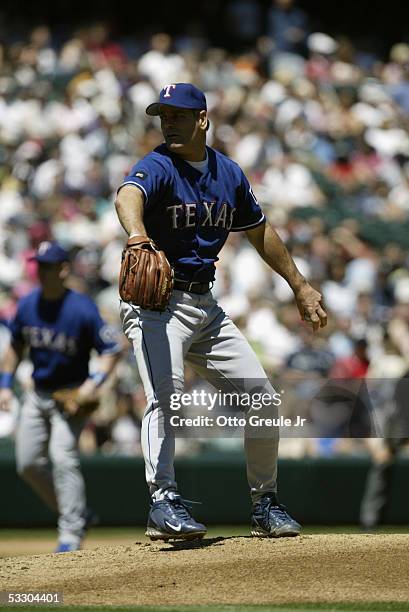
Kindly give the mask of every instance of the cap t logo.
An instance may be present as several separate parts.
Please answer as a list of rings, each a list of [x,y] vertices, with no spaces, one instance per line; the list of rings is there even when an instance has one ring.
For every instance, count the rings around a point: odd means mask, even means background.
[[[166,98],[167,98],[171,97],[171,93],[170,93],[172,89],[176,89],[176,85],[174,84],[172,84],[165,87],[164,86],[164,90],[165,92],[163,97]]]
[[[48,251],[51,246],[51,243],[47,241],[42,241],[44,242],[41,242],[38,248],[38,255],[42,255]]]

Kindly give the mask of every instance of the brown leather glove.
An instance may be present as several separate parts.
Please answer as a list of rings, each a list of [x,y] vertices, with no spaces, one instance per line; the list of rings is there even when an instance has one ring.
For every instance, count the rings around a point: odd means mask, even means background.
[[[99,398],[89,399],[82,399],[79,391],[80,387],[74,388],[65,388],[57,390],[52,393],[52,397],[56,402],[62,406],[65,412],[72,416],[76,416],[83,417],[87,416],[97,409],[99,405]]]
[[[121,299],[126,302],[130,302],[144,309],[161,311],[165,310],[170,298],[173,285],[173,271],[163,251],[159,250],[153,241],[146,236],[133,236],[128,241],[122,253],[122,259],[119,280],[119,291]]]

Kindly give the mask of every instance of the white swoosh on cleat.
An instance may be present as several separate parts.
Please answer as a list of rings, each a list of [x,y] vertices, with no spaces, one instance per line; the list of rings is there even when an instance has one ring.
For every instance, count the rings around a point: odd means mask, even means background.
[[[177,532],[181,531],[181,529],[182,525],[180,524],[177,526],[171,525],[169,522],[165,521],[165,525],[173,530]]]

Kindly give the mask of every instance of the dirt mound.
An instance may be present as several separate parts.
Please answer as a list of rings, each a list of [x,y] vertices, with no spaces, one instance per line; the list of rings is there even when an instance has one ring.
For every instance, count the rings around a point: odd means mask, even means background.
[[[305,535],[297,538],[273,539],[255,539],[248,537],[208,538],[199,543],[181,543],[174,545],[159,543],[137,543],[127,546],[108,546],[73,553],[6,558],[0,559],[0,582],[3,590],[63,591],[65,604],[202,604],[225,603],[265,603],[335,601],[409,601],[409,583],[407,577],[409,562],[409,534],[393,535]]]

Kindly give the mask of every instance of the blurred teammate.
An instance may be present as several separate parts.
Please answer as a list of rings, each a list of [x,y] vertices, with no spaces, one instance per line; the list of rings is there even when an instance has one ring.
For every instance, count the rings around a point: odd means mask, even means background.
[[[315,331],[326,324],[326,314],[320,303],[321,295],[311,287],[299,272],[282,241],[266,220],[247,179],[237,164],[205,144],[208,123],[206,99],[202,91],[188,83],[176,83],[162,89],[158,103],[151,104],[146,110],[149,116],[159,115],[165,142],[135,165],[119,190],[116,205],[120,222],[130,236],[148,236],[163,250],[175,270],[175,284],[167,312],[154,312],[123,301],[121,309],[124,332],[133,345],[148,404],[142,424],[142,445],[146,466],[146,475],[152,499],[146,534],[154,539],[203,537],[206,527],[196,522],[177,491],[174,469],[175,430],[168,426],[170,395],[183,392],[185,360],[202,376],[223,392],[249,393],[257,380],[266,393],[273,397],[275,392],[249,344],[212,296],[210,290],[218,254],[231,231],[245,231],[248,239],[268,265],[286,279],[293,290],[301,316],[312,322]],[[252,535],[277,537],[300,534],[300,526],[278,502],[276,492],[278,434],[276,430],[257,438],[246,432],[247,473],[253,503],[252,518]]]
[[[4,356],[0,378],[0,409],[8,411],[12,397],[13,376],[26,348],[33,365],[33,388],[26,393],[19,417],[16,436],[16,459],[18,472],[48,506],[59,514],[58,526],[59,540],[56,552],[66,552],[79,549],[86,529],[92,520],[92,513],[87,508],[84,482],[80,469],[78,440],[87,418],[77,414],[79,405],[72,406],[70,415],[51,396],[58,389],[80,387],[81,402],[94,398],[98,389],[112,370],[117,360],[119,350],[111,331],[104,323],[94,302],[88,297],[66,288],[65,282],[69,273],[68,253],[56,242],[42,242],[36,256],[41,286],[20,300],[15,318],[11,323],[11,342]],[[92,348],[99,353],[97,371],[90,377],[88,366]]]
[[[363,531],[374,531],[383,520],[389,499],[393,466],[400,450],[409,442],[409,370],[397,382],[394,393],[394,409],[388,419],[384,438],[368,440],[372,459],[372,464],[368,473],[360,511],[360,523]]]

